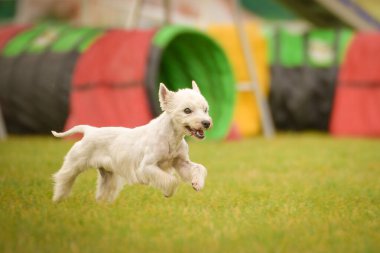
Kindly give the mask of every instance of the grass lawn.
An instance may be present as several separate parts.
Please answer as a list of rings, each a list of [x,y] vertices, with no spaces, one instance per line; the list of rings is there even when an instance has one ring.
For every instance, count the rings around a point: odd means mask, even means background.
[[[59,204],[51,203],[52,189],[51,175],[60,167],[64,155],[72,145],[71,141],[58,140],[51,137],[11,137],[8,141],[0,142],[0,252],[55,252],[193,252],[380,252],[380,140],[334,139],[326,135],[312,134],[282,135],[272,141],[258,138],[236,142],[205,142],[192,141],[190,145],[192,159],[205,165],[209,172],[206,188],[197,194],[189,185],[182,185],[174,197],[169,199],[164,198],[159,191],[145,186],[127,186],[114,204],[97,204],[94,198],[96,178],[96,170],[90,170],[79,177],[70,198]]]

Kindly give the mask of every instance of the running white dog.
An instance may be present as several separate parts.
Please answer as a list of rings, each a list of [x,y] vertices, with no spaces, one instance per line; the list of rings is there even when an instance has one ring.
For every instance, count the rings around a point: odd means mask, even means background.
[[[52,132],[55,137],[62,137],[77,133],[84,133],[83,138],[74,145],[65,157],[62,167],[53,177],[55,183],[53,201],[57,202],[68,196],[77,176],[89,168],[97,168],[99,172],[97,187],[96,200],[113,202],[125,184],[148,184],[161,190],[166,198],[173,195],[179,183],[176,173],[186,182],[190,183],[197,192],[204,187],[207,170],[203,165],[191,162],[188,153],[188,145],[184,139],[184,135],[191,135],[200,139],[204,139],[204,130],[211,127],[212,121],[208,113],[208,103],[199,91],[197,84],[193,80],[192,89],[183,89],[176,92],[169,91],[161,82],[159,90],[159,100],[163,113],[146,125],[132,129],[120,127],[105,127],[99,128],[83,125],[76,126],[66,132],[60,133]]]

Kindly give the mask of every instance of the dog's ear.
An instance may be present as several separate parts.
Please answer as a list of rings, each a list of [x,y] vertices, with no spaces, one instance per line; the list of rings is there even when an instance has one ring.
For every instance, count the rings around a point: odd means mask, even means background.
[[[159,100],[161,109],[164,111],[166,110],[171,96],[172,96],[173,92],[168,90],[166,86],[162,83],[160,83],[159,92]]]
[[[200,90],[198,86],[194,80],[192,82],[192,89],[197,92],[200,93]]]

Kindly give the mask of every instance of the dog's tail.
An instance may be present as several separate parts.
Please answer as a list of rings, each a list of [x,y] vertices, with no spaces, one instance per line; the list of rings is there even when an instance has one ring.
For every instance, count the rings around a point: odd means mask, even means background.
[[[63,137],[78,133],[82,133],[84,134],[88,129],[93,128],[93,127],[86,125],[79,125],[72,128],[65,132],[59,133],[58,133],[55,131],[51,131],[52,134],[56,137]]]

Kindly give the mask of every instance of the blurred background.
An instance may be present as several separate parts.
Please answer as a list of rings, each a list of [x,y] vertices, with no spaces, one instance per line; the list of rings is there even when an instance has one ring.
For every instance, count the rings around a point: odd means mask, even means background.
[[[380,0],[88,0],[0,0],[0,139],[7,139],[0,142],[0,253],[31,252],[219,252],[374,252],[380,252],[380,50]],[[163,81],[171,90],[190,87],[192,79],[196,81],[209,103],[214,126],[207,134],[206,142],[189,141],[191,159],[204,165],[208,170],[206,187],[200,192],[195,192],[190,185],[181,185],[173,198],[164,198],[158,189],[139,185],[127,186],[114,204],[97,203],[94,199],[97,170],[91,170],[80,176],[69,199],[57,205],[52,203],[52,176],[62,164],[62,160],[75,140],[59,140],[50,135],[51,130],[62,131],[78,124],[134,127],[145,124],[161,113],[158,103],[158,84]]]
[[[52,129],[60,131],[78,124],[101,126],[114,125],[132,127],[144,124],[160,113],[157,98],[157,86],[162,81],[171,89],[190,87],[192,79],[197,82],[210,105],[215,127],[208,134],[208,138],[236,140],[257,135],[274,136],[276,131],[321,131],[340,136],[380,137],[380,32],[380,8],[377,0],[208,0],[202,1],[174,0],[0,0],[0,134],[4,139],[7,134],[47,134]]]

